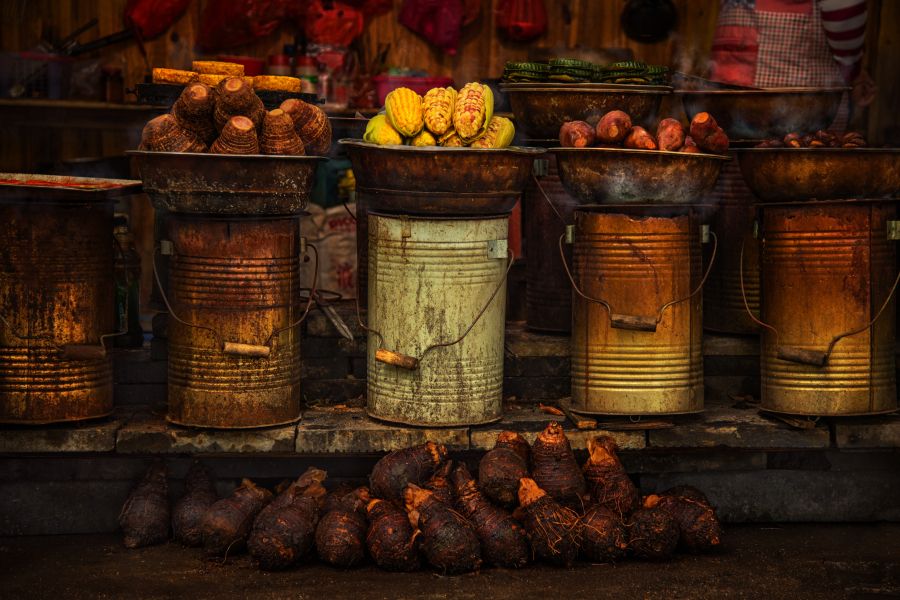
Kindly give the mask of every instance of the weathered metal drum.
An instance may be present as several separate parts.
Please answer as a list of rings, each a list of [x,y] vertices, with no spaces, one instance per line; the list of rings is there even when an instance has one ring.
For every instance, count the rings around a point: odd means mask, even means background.
[[[180,215],[173,213],[168,216],[168,240],[172,244],[167,295],[172,311],[169,322],[168,421],[184,425],[215,428],[250,428],[289,423],[300,419],[300,328],[294,325],[306,304],[302,301],[299,265],[302,250],[298,216],[254,218]]]
[[[356,235],[357,267],[356,271],[357,283],[356,293],[358,305],[361,311],[367,309],[368,295],[367,291],[368,283],[368,212],[369,200],[367,192],[358,190],[356,194],[356,209],[355,213]]]
[[[697,206],[670,207],[629,205],[582,208],[575,212],[573,258],[575,291],[573,298],[572,369],[572,409],[580,413],[620,415],[649,415],[691,413],[703,410],[703,397],[701,264],[703,225],[708,210]]]
[[[761,320],[768,325],[763,331],[761,358],[761,407],[768,411],[800,415],[831,416],[858,415],[889,412],[897,408],[895,352],[896,312],[891,292],[898,272],[896,242],[890,239],[888,223],[898,218],[897,202],[861,201],[831,201],[766,205],[762,207],[761,227],[762,241]]]
[[[578,203],[564,188],[560,179],[555,155],[550,154],[545,158],[536,160],[536,179],[527,184],[523,197],[526,215],[525,224],[527,250],[526,265],[526,325],[531,330],[550,333],[569,333],[572,325],[572,295],[571,286],[563,267],[557,241],[565,231],[565,227],[573,222],[573,213]],[[571,254],[568,247],[569,260]]]
[[[391,216],[369,211],[368,394],[368,414],[382,420],[420,426],[450,426],[486,423],[500,419],[503,381],[506,275],[510,261],[507,247],[508,217],[446,218]]]
[[[0,423],[33,424],[76,421],[106,416],[113,411],[112,361],[102,348],[103,338],[115,333],[112,215],[113,205],[114,187],[136,186],[139,182],[24,176],[33,178],[78,181],[78,186],[100,181],[100,187],[63,190],[10,185],[0,187],[0,318]]]

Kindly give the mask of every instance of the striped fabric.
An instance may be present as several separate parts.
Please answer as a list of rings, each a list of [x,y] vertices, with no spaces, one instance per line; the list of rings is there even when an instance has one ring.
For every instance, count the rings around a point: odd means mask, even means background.
[[[819,0],[819,8],[827,42],[835,59],[838,63],[845,80],[850,83],[859,73],[864,47],[867,14],[866,0]]]

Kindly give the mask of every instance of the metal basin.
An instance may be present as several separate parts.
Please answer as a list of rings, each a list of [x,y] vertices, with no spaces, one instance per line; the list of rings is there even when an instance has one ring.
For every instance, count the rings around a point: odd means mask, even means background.
[[[509,213],[520,197],[532,173],[534,159],[545,152],[544,148],[511,147],[500,149],[484,149],[439,147],[382,146],[358,140],[343,139],[339,142],[347,148],[357,183],[357,190],[367,195],[369,210],[395,213],[399,212],[424,215],[493,215]]]
[[[730,159],[724,156],[647,150],[594,148],[554,148],[562,181],[567,190],[582,204],[645,203],[670,204],[699,204],[714,185],[722,165]]]
[[[753,148],[736,151],[744,179],[754,194],[764,202],[866,198],[875,199],[900,195],[900,149],[862,148],[851,149],[837,148]]]
[[[700,112],[709,112],[732,140],[758,140],[774,137],[780,137],[792,132],[804,134],[827,128],[832,124],[839,108],[843,93],[851,88],[838,87],[834,88],[773,88],[757,90],[676,90],[675,94],[680,96],[686,113],[690,119]]]
[[[230,215],[258,215],[293,214],[306,209],[314,182],[317,164],[328,159],[311,156],[231,155],[192,153],[129,151],[128,154],[134,156],[144,184],[144,192],[148,194],[155,207],[173,212]]]
[[[654,122],[663,97],[672,93],[672,88],[664,86],[616,85],[606,84],[577,84],[563,85],[527,84],[505,84],[500,87],[508,96],[517,126],[521,126],[528,138],[539,139],[558,139],[559,130],[563,123],[574,120],[584,120],[594,125],[603,114],[612,110],[621,110],[629,114],[635,123],[648,124]]]

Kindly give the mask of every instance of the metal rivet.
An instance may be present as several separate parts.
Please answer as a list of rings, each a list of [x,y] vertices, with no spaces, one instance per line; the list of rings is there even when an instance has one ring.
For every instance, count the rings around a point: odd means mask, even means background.
[[[572,244],[574,241],[574,225],[566,225],[565,232],[565,240],[567,244]]]
[[[174,245],[172,241],[166,240],[160,240],[160,253],[165,256],[174,255]]]
[[[707,224],[702,224],[701,227],[701,240],[704,244],[709,242],[710,238],[710,226]]]
[[[487,242],[487,250],[488,258],[497,259],[502,258],[506,258],[508,253],[508,239],[499,239],[497,240],[491,240]]]
[[[887,236],[888,240],[896,241],[900,239],[900,220],[888,220],[887,223]]]
[[[541,177],[549,175],[549,159],[535,159],[533,166],[533,174],[538,177]]]

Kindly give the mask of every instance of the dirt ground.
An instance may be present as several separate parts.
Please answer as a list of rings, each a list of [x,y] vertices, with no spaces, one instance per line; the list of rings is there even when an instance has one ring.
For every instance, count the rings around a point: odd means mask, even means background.
[[[347,598],[493,600],[537,598],[559,600],[581,598],[900,598],[900,524],[866,525],[779,525],[730,527],[726,532],[726,548],[719,554],[704,556],[680,556],[670,563],[627,562],[613,566],[581,564],[569,570],[534,565],[522,570],[485,569],[480,573],[447,578],[428,571],[410,574],[388,574],[370,566],[343,572],[320,564],[304,565],[292,571],[270,574],[259,572],[245,555],[229,559],[227,564],[205,560],[199,550],[170,545],[127,551],[115,535],[56,536],[0,538],[0,594],[4,598],[275,598],[318,599]]]

